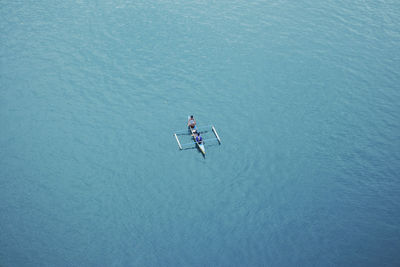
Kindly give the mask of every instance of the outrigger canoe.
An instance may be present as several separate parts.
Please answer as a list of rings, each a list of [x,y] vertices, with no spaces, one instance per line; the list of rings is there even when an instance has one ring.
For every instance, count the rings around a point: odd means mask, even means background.
[[[221,141],[219,136],[214,126],[212,125],[208,125],[210,126],[197,127],[196,125],[194,129],[193,129],[189,126],[188,125],[188,130],[184,131],[178,131],[174,133],[174,136],[177,142],[180,149],[181,150],[186,149],[194,146],[192,145],[195,145],[201,152],[205,157],[205,143],[208,143],[214,141],[218,141],[219,144],[221,144]],[[214,133],[215,137],[216,138],[204,139],[204,136],[201,144],[196,141],[196,137],[195,132],[196,131],[199,133],[207,133],[212,131]],[[181,143],[178,137],[178,135],[191,135],[194,142],[190,143],[182,144]]]
[[[192,128],[189,126],[188,125],[188,129],[192,136],[194,141],[199,149],[202,153],[204,156],[206,152],[205,153],[204,141],[201,142],[203,143],[199,143],[196,139],[196,128]]]

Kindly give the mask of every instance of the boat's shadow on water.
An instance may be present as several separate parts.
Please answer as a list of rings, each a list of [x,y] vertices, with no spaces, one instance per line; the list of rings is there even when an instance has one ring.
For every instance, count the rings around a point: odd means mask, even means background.
[[[199,148],[195,145],[192,147],[187,147],[182,149],[182,151],[189,150],[196,150],[198,153],[202,155],[205,160],[206,156],[206,155],[201,152]],[[219,146],[219,144],[217,143],[211,142],[213,143],[205,143],[206,148],[214,147],[215,146]]]

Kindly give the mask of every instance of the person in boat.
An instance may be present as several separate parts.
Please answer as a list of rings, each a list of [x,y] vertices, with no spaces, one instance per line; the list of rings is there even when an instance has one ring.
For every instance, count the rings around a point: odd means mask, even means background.
[[[188,126],[192,128],[195,128],[196,124],[196,122],[193,116],[194,115],[191,115],[188,121]]]
[[[201,137],[199,132],[197,132],[197,136],[195,137],[197,142],[200,144],[202,144],[203,140],[202,135]]]

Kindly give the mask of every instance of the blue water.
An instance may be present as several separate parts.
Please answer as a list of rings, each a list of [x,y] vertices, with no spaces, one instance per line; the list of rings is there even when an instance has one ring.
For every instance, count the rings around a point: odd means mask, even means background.
[[[316,1],[174,0],[148,1],[12,1],[1,1],[0,84],[0,266],[400,266],[400,3],[394,0]],[[222,145],[206,146],[207,153],[205,159],[197,149],[180,151],[172,134],[177,130],[184,130],[188,114],[194,114],[198,125],[214,124],[222,139]]]

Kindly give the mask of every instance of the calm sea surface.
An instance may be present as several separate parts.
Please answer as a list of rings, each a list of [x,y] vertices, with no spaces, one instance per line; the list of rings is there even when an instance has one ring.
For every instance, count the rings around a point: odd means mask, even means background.
[[[400,2],[392,0],[316,1],[257,0],[63,1],[15,1],[3,0],[0,7],[0,266],[330,266],[400,266]],[[197,149],[179,150],[173,132],[185,129],[187,117],[194,114],[199,126],[214,124],[222,140],[221,146],[206,144],[207,155],[205,159]]]

